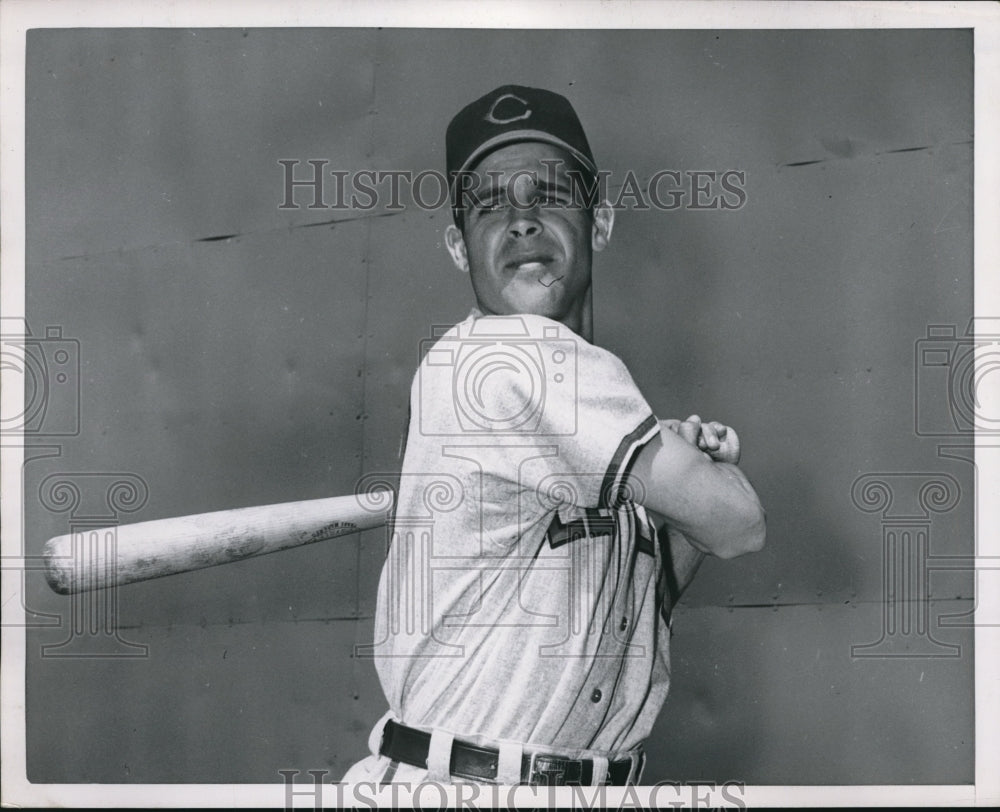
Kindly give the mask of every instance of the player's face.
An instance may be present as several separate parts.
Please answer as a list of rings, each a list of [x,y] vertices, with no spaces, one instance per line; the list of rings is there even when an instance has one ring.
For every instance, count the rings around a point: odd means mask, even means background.
[[[563,149],[536,141],[505,146],[486,156],[475,169],[478,185],[472,190],[464,216],[462,232],[451,226],[447,235],[448,247],[458,268],[469,272],[479,307],[485,314],[502,315],[524,313],[542,315],[563,323],[581,333],[584,306],[591,282],[592,251],[604,248],[610,235],[611,209],[602,207],[594,214],[580,203],[580,194],[574,194],[573,167]]]

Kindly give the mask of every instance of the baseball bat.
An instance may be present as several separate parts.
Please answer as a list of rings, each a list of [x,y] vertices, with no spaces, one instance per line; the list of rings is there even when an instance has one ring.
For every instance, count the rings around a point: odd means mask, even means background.
[[[51,538],[44,547],[45,575],[50,586],[56,593],[69,594],[120,585],[210,567],[333,538],[385,525],[393,505],[392,492],[380,490],[363,494],[235,509],[80,531]]]

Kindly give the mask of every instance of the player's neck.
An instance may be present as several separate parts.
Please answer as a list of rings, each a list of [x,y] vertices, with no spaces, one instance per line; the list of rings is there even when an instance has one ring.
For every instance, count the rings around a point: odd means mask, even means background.
[[[548,317],[562,324],[570,330],[583,338],[589,343],[593,343],[593,323],[592,302],[589,289],[585,300],[561,318],[550,317],[543,313],[535,314]],[[478,300],[475,310],[478,315],[493,316],[501,315],[484,306]]]
[[[581,311],[581,328],[576,332],[589,343],[593,343],[593,310],[592,285],[587,288]]]
[[[558,321],[575,333],[583,338],[589,343],[593,343],[592,311],[590,307],[584,307],[578,312],[575,311]]]
[[[593,321],[592,288],[588,287],[585,296],[562,318],[556,320],[590,343],[593,343]]]

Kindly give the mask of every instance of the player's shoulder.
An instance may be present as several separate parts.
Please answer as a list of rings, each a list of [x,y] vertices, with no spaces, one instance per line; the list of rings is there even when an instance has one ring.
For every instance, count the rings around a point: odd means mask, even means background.
[[[514,360],[525,354],[556,358],[559,364],[564,357],[571,359],[573,366],[598,376],[610,375],[613,380],[628,373],[624,362],[610,351],[589,342],[562,323],[548,317],[536,314],[488,315],[473,311],[466,319],[439,333],[429,342],[423,355],[418,374],[430,367],[454,367],[460,359],[489,358],[494,362],[492,372],[502,375],[505,369],[513,373],[518,364],[498,363],[505,359]]]

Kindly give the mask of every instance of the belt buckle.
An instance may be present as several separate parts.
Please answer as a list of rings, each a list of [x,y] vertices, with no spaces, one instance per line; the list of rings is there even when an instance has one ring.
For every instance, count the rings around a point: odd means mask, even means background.
[[[529,767],[528,783],[532,786],[567,786],[567,772],[566,765],[570,760],[550,754],[540,753],[532,753],[530,758]],[[563,765],[561,769],[544,771],[540,769],[539,761],[546,762],[553,764],[558,763]]]
[[[537,772],[537,761],[539,754],[538,752],[531,752],[529,755],[529,760],[527,772],[525,779],[528,786],[537,786],[536,780],[541,774]]]
[[[533,751],[530,755],[529,767],[527,779],[528,786],[538,786],[561,785],[558,780],[553,784],[549,784],[553,776],[551,771],[544,771],[540,769],[539,761],[547,761],[552,758],[545,754]]]

